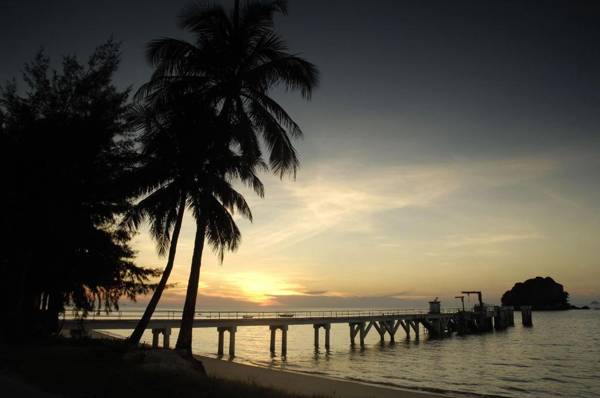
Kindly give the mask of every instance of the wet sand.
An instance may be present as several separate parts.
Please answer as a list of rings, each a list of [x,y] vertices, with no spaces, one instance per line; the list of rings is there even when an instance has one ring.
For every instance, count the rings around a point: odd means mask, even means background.
[[[340,380],[280,370],[274,370],[205,357],[195,356],[202,361],[209,376],[228,380],[246,382],[283,391],[290,393],[308,396],[317,396],[343,398],[432,398],[449,397],[447,395],[384,387],[356,382]]]
[[[315,396],[337,398],[430,398],[451,397],[450,395],[425,392],[390,387],[386,387],[351,381],[341,380],[294,372],[257,367],[203,356],[195,355],[203,364],[209,376],[226,380],[242,382],[275,389],[289,393],[311,397]],[[91,337],[115,339],[120,337],[103,332],[94,331]]]

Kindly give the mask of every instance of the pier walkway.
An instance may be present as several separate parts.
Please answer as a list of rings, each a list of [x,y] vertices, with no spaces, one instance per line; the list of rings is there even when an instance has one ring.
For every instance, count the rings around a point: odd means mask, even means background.
[[[228,354],[235,357],[235,337],[238,327],[251,326],[267,326],[270,331],[270,352],[274,356],[277,330],[281,331],[281,355],[285,357],[287,353],[287,333],[290,326],[297,325],[313,325],[315,350],[319,348],[319,339],[320,329],[324,329],[326,350],[330,349],[330,324],[345,323],[349,325],[350,344],[355,346],[357,338],[360,346],[364,347],[366,335],[373,329],[378,333],[383,343],[387,333],[390,341],[394,341],[396,333],[401,329],[409,339],[412,332],[418,340],[421,324],[430,337],[445,337],[455,332],[462,333],[485,331],[494,327],[499,328],[514,325],[512,308],[498,307],[490,307],[483,312],[461,311],[457,309],[440,309],[439,304],[431,307],[429,311],[422,309],[310,311],[275,312],[197,312],[193,328],[216,328],[218,333],[217,355],[223,355],[225,331],[229,334]],[[66,316],[63,326],[64,330],[77,331],[82,329],[89,330],[134,329],[142,312],[117,312],[108,314],[91,314],[84,320]],[[171,329],[180,327],[181,311],[156,311],[148,326],[153,332],[153,347],[159,347],[159,336],[163,335],[163,347],[169,348]]]

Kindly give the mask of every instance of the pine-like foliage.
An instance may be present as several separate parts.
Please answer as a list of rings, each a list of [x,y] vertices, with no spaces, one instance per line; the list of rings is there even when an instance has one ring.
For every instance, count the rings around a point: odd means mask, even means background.
[[[13,82],[6,85],[0,94],[0,170],[3,187],[2,202],[3,215],[0,221],[4,236],[0,259],[7,288],[2,290],[3,300],[17,317],[27,321],[43,315],[53,322],[67,304],[86,311],[102,308],[110,309],[118,306],[119,297],[126,296],[132,298],[149,290],[148,280],[156,271],[136,266],[133,261],[134,253],[129,245],[130,234],[117,226],[118,216],[129,208],[126,175],[131,171],[135,158],[127,132],[128,128],[124,117],[128,109],[128,91],[119,91],[111,81],[119,63],[119,44],[111,40],[96,49],[85,64],[72,57],[64,57],[59,70],[52,70],[50,60],[41,52],[23,71],[24,88]]]

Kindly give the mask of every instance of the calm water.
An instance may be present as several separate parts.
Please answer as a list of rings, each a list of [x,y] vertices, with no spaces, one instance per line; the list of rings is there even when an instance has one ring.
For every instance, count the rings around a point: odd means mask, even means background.
[[[330,353],[314,352],[312,326],[291,326],[288,332],[288,354],[286,362],[277,357],[271,358],[269,352],[269,327],[240,327],[236,335],[236,362],[277,369],[283,369],[332,377],[421,390],[514,397],[600,397],[600,311],[569,311],[562,312],[534,313],[534,328],[523,328],[520,324],[520,313],[515,313],[516,326],[505,331],[462,337],[455,336],[441,340],[428,340],[425,333],[421,332],[421,341],[406,341],[401,327],[396,336],[397,342],[392,346],[388,341],[381,347],[378,335],[374,329],[369,332],[364,349],[350,347],[348,324],[332,324]],[[195,329],[194,348],[196,353],[216,357],[217,335],[216,329]],[[324,345],[324,331],[321,329],[321,345]],[[280,346],[280,335],[278,331],[277,350]],[[152,339],[148,334],[144,339],[149,343]]]

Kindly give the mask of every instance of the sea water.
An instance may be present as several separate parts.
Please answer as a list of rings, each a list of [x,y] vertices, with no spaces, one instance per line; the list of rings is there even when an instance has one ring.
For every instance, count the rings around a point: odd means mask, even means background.
[[[427,391],[446,392],[452,395],[460,394],[511,397],[600,397],[600,311],[582,311],[534,312],[532,329],[521,326],[519,312],[515,312],[515,327],[483,334],[451,337],[442,339],[429,339],[422,330],[420,340],[416,340],[413,332],[409,341],[402,328],[397,331],[395,344],[390,344],[388,334],[384,345],[380,344],[379,336],[373,327],[367,336],[365,347],[351,347],[348,324],[331,324],[331,349],[327,353],[324,348],[324,330],[320,331],[321,347],[318,353],[314,349],[314,331],[312,325],[289,326],[287,359],[279,357],[281,336],[277,331],[276,356],[272,358],[269,351],[270,332],[268,327],[238,327],[236,335],[236,362],[274,369],[282,369],[334,378]],[[197,354],[216,357],[217,335],[216,328],[194,329],[193,351]],[[145,333],[144,340],[151,343],[151,333]],[[173,330],[172,343],[177,339],[177,330]],[[225,333],[225,354],[229,336]],[[222,360],[230,360],[226,355]],[[125,331],[112,331],[121,334]]]

